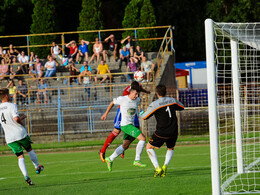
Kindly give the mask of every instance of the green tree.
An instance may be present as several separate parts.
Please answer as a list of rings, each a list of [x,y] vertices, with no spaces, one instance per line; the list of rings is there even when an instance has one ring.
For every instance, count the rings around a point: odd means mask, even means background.
[[[125,28],[130,28],[139,27],[140,21],[140,13],[141,5],[143,1],[144,0],[131,0],[127,6],[126,5],[125,11],[124,18],[122,22],[122,27]],[[135,37],[135,35],[134,31],[124,31],[126,32],[122,33],[122,38],[124,38],[130,35],[131,37]]]
[[[32,0],[32,1],[34,5],[32,18],[32,22],[30,30],[32,34],[43,33],[48,33],[55,32],[55,26],[56,28],[55,21],[55,12],[54,1],[52,0],[43,0],[45,1],[39,0]],[[53,36],[34,36],[30,37],[30,45],[41,45],[50,44],[54,41],[55,41],[56,36],[51,35]],[[36,47],[31,49],[38,55],[43,58],[44,57],[45,58],[49,53],[50,55],[50,51],[49,47]]]
[[[156,26],[156,17],[155,15],[153,6],[150,0],[144,0],[141,8],[140,15],[140,27],[149,27]],[[142,30],[138,30],[138,38],[153,38],[157,36],[155,29],[146,29]],[[154,41],[140,41],[140,43],[139,44],[144,51],[151,51],[155,48],[156,44],[156,42]]]
[[[101,4],[100,0],[82,0],[82,9],[80,13],[79,14],[79,27],[76,29],[79,31],[98,30],[104,29],[103,28],[103,22],[101,8]],[[91,42],[96,40],[94,39],[99,36],[98,35],[97,33],[84,33],[80,34],[79,35],[79,39],[83,39]],[[90,45],[90,51],[92,51],[91,47]]]

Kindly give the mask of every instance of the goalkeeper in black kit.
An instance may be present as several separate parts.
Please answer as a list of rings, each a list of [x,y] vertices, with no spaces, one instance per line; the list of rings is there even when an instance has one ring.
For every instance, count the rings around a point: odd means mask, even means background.
[[[174,147],[176,143],[178,136],[178,124],[176,114],[176,110],[184,110],[184,105],[175,99],[170,97],[165,97],[166,93],[166,87],[163,85],[158,85],[156,88],[156,94],[159,99],[151,103],[148,108],[146,112],[141,115],[144,120],[148,119],[154,115],[156,119],[157,124],[156,126],[156,130],[150,138],[148,143],[146,147],[147,152],[150,159],[155,168],[155,172],[154,177],[159,177],[157,176],[165,177],[167,169],[167,167],[170,162],[174,152]],[[154,148],[159,149],[165,142],[168,149],[167,149],[164,165],[160,168]]]

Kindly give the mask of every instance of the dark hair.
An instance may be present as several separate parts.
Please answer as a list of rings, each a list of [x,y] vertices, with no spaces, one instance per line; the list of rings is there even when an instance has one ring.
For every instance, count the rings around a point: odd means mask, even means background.
[[[157,85],[156,87],[156,91],[160,97],[161,95],[163,98],[166,94],[166,86],[164,85]]]
[[[0,89],[0,98],[2,101],[4,97],[9,94],[9,89],[5,88],[1,88],[3,89]]]
[[[130,91],[134,90],[138,92],[139,94],[140,92],[140,87],[135,85],[133,87],[132,85]]]
[[[131,88],[134,86],[140,87],[140,85],[137,81],[133,81],[131,84]]]

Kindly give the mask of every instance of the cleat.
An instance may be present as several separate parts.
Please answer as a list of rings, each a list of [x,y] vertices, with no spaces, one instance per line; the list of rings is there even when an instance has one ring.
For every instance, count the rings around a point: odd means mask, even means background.
[[[36,174],[40,174],[41,172],[42,170],[43,172],[44,166],[41,165],[40,164],[36,170]]]
[[[123,160],[124,158],[124,153],[124,152],[120,154],[122,155],[120,155]]]
[[[161,177],[165,177],[167,169],[167,165],[163,165],[162,169],[161,170]]]
[[[135,166],[142,167],[146,167],[148,165],[143,163],[140,161],[141,160],[137,161],[134,161],[133,164]]]
[[[109,158],[108,156],[106,159],[105,157],[105,161],[107,165],[107,167],[110,173],[112,170],[112,165],[113,163]]]
[[[30,186],[30,185],[34,185],[34,184],[28,176],[26,176],[25,179],[26,183]]]
[[[160,176],[162,171],[163,170],[159,167],[158,166],[155,170],[154,177],[155,178]]]
[[[100,159],[104,164],[105,162],[105,153],[99,152]]]

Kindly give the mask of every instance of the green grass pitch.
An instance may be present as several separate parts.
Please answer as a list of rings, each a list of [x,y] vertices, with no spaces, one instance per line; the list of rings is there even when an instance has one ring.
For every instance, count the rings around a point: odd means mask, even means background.
[[[97,151],[62,152],[52,153],[37,153],[39,162],[45,166],[44,170],[40,175],[36,175],[32,164],[27,153],[25,153],[25,160],[29,176],[35,184],[34,186],[28,186],[25,182],[18,166],[16,155],[4,155],[0,156],[0,194],[38,194],[74,194],[100,194],[104,195],[109,194],[113,195],[118,194],[132,194],[136,195],[140,194],[159,195],[161,194],[166,195],[170,194],[189,195],[196,194],[200,195],[211,194],[210,158],[209,151],[209,146],[176,146],[174,155],[170,164],[165,178],[153,178],[154,168],[145,150],[142,155],[142,161],[149,165],[145,168],[134,167],[132,164],[135,156],[135,149],[130,149],[125,152],[125,158],[118,157],[114,162],[113,167],[113,171],[109,173],[105,164],[100,161]],[[162,147],[161,149],[156,151],[160,165],[162,165],[165,158],[166,148]],[[112,153],[115,149],[107,149],[107,156]]]

